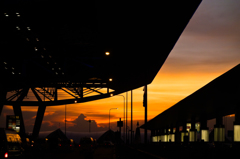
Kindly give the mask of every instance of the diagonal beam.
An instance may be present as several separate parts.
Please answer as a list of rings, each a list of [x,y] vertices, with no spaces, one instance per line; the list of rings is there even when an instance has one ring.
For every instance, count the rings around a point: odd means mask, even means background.
[[[104,93],[97,91],[103,88],[93,89],[89,88],[89,89],[94,91],[95,92],[100,93],[98,94],[102,94]]]
[[[17,116],[19,116],[20,122],[20,134],[22,138],[23,143],[24,142],[26,141],[25,130],[24,122],[21,109],[21,105],[19,104],[14,104],[13,106],[14,114]],[[24,88],[20,96],[17,100],[17,102],[19,102],[23,101],[23,100],[27,95],[29,90],[28,88]]]
[[[42,100],[37,93],[35,89],[36,88],[31,88],[32,91],[39,102],[42,102]]]
[[[34,126],[32,135],[33,139],[34,140],[38,137],[39,133],[42,123],[44,115],[46,109],[46,105],[44,105],[43,106],[42,101],[38,108],[37,116],[36,117]]]
[[[23,90],[22,90],[20,91],[19,91],[15,94],[8,98],[7,101],[11,101],[20,94],[21,94]]]
[[[78,97],[72,94],[65,90],[66,89],[61,88],[61,89],[73,97],[77,99]]]
[[[36,91],[43,95],[43,96],[51,101],[52,101],[52,99],[45,95],[46,94],[39,91],[40,90],[35,89]],[[47,91],[45,89],[42,90]]]

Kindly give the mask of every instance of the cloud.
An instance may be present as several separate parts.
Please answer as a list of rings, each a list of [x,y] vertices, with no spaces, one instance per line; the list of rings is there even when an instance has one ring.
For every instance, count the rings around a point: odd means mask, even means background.
[[[89,125],[91,130],[91,132],[101,131],[105,131],[108,129],[100,126],[101,127],[99,127],[96,122],[95,120],[91,120],[90,124],[89,121],[90,120],[85,120],[86,116],[82,114],[80,114],[76,119],[71,122],[74,124],[74,125],[67,128],[69,132],[70,131],[84,132],[88,132],[89,130]]]

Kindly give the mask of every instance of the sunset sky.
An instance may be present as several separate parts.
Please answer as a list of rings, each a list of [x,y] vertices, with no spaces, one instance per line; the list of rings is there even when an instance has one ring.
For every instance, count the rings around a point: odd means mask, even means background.
[[[153,81],[148,87],[148,119],[151,119],[176,103],[205,85],[209,82],[232,68],[240,63],[240,0],[203,0],[179,39],[169,56]],[[111,118],[112,126],[115,126],[116,121],[123,117],[123,96],[115,96],[108,98],[85,103],[71,104],[67,105],[67,129],[70,131],[88,131],[88,123],[84,120],[95,120],[92,124],[92,131],[101,131],[108,129],[109,115],[109,108],[119,108],[111,110]],[[47,107],[43,121],[41,131],[54,130],[60,126],[64,131],[64,117],[65,106],[53,106]],[[133,90],[133,112],[134,126],[138,120],[143,125],[144,115],[144,108],[142,104],[143,98],[143,87]],[[26,131],[31,132],[32,130],[36,115],[37,107],[22,107],[23,116],[25,123]],[[5,127],[5,115],[13,115],[12,106],[4,106],[0,119],[0,127]],[[128,109],[130,110],[131,103],[130,98],[130,92],[128,92]],[[126,96],[126,92],[120,95]],[[130,121],[130,111],[128,116]]]

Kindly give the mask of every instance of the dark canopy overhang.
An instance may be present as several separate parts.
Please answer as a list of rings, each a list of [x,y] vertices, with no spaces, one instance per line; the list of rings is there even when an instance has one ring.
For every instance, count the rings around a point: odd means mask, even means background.
[[[91,82],[92,79],[102,82],[108,82],[109,77],[114,80],[108,86],[116,92],[116,94],[140,87],[151,83],[171,51],[186,26],[202,0],[186,1],[162,1],[159,6],[159,2],[147,1],[112,1],[108,0],[100,1],[79,1],[71,0],[65,1],[43,0],[29,1],[25,0],[15,1],[10,1],[6,0],[1,19],[3,26],[1,34],[1,46],[2,52],[0,58],[3,65],[2,70],[2,77],[1,90],[12,91],[17,89],[41,87],[47,86],[56,88],[65,83],[71,84]],[[104,51],[109,51],[111,55],[105,56]],[[108,97],[106,96],[100,96],[95,99]],[[47,60],[51,60],[50,64],[47,64]],[[40,40],[37,42],[36,36]],[[55,69],[59,69],[57,73]]]
[[[235,114],[236,107],[240,107],[240,78],[239,74],[240,70],[240,64],[239,64],[222,75],[218,77],[206,85],[187,97],[182,100],[163,112],[152,119],[145,124],[140,127],[142,128],[146,128],[150,130],[155,130],[172,126],[176,126],[176,124],[183,124],[191,121],[191,118],[194,118],[196,122],[200,121],[202,118],[209,120],[214,118],[218,115],[223,116],[233,114]]]

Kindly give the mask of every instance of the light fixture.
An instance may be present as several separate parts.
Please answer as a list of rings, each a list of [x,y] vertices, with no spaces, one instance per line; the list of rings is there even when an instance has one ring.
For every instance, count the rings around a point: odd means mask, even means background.
[[[110,55],[110,52],[105,52],[105,55]]]
[[[112,81],[112,78],[109,78],[109,81]]]

